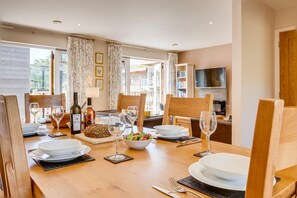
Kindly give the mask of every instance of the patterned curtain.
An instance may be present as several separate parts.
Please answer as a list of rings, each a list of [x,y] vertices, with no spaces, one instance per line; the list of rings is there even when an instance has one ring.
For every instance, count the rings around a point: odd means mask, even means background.
[[[164,82],[166,82],[165,91],[167,93],[173,94],[175,97],[176,93],[176,69],[175,65],[178,64],[178,54],[176,53],[168,53],[168,58],[167,67],[165,67],[165,75],[168,75],[164,78],[168,79]]]
[[[121,74],[122,66],[121,62],[122,54],[122,47],[120,44],[116,43],[112,43],[108,42],[108,65],[109,73],[108,71],[109,79],[109,109],[116,109],[117,107],[117,102],[118,96],[121,91]]]
[[[73,103],[73,93],[76,92],[78,93],[78,102],[80,106],[86,101],[85,92],[85,87],[91,85],[94,79],[93,74],[94,70],[93,59],[93,41],[88,39],[79,38],[73,37],[68,37],[68,44],[67,48],[68,60],[68,85],[69,87],[67,96],[68,106],[67,108],[68,110]]]

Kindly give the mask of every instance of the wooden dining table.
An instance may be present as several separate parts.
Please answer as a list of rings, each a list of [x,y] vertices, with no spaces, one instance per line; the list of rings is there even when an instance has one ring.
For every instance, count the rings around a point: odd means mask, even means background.
[[[168,178],[173,177],[178,180],[189,176],[188,167],[200,159],[192,154],[206,150],[207,144],[203,139],[201,143],[180,147],[176,147],[178,143],[170,142],[157,139],[153,139],[150,145],[143,150],[133,150],[128,148],[124,141],[119,141],[119,151],[135,159],[117,164],[113,164],[103,158],[115,154],[115,142],[111,142],[94,145],[84,141],[82,143],[91,147],[90,155],[96,160],[49,171],[45,171],[31,159],[28,158],[29,171],[32,180],[33,190],[36,197],[100,197],[104,198],[113,197],[129,197],[127,198],[139,197],[143,198],[148,197],[168,197],[168,196],[152,188],[152,184],[158,186],[174,191],[168,182]],[[274,185],[273,193],[274,197],[281,197],[293,194],[296,188],[297,174],[297,166],[276,172],[276,176],[282,179]],[[68,136],[53,138],[46,136],[37,136],[24,138],[25,145],[27,151],[34,149],[42,142],[51,141],[68,138],[75,138],[75,136],[70,134],[70,130],[65,128],[61,130]],[[211,142],[211,148],[213,152],[224,152],[238,154],[246,156],[250,156],[250,149],[228,144],[216,142]],[[54,133],[56,129],[48,125],[45,133]],[[177,193],[182,197],[196,197],[191,194]],[[143,128],[145,132],[150,132],[152,129]]]

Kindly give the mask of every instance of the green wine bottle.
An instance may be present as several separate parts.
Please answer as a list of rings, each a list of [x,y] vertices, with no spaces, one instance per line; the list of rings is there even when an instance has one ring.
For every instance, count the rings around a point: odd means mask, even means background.
[[[71,130],[71,134],[74,134],[81,133],[81,107],[78,105],[78,101],[77,92],[74,92],[74,103],[72,107],[71,105],[70,112],[70,116]]]

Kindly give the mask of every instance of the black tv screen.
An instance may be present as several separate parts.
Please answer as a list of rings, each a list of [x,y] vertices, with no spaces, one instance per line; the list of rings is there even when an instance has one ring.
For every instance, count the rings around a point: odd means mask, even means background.
[[[195,70],[195,87],[198,88],[226,88],[226,72],[225,67],[221,67],[217,68],[201,69],[199,69]]]

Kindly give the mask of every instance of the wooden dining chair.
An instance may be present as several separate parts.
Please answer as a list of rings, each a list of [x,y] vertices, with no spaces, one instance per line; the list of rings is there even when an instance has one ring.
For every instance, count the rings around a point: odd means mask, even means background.
[[[30,103],[34,102],[38,102],[40,108],[51,108],[54,106],[63,106],[64,110],[66,107],[66,103],[65,94],[63,93],[59,95],[30,95],[29,93],[25,93],[24,98],[25,96],[25,121],[26,123],[30,122],[30,116],[29,107]]]
[[[171,124],[171,116],[177,117],[182,116],[180,117],[195,118],[199,118],[200,116],[201,111],[212,111],[213,107],[213,95],[209,94],[206,94],[204,98],[183,98],[175,97],[174,98],[172,94],[167,94],[166,97],[166,101],[164,111],[163,120],[162,125]],[[176,123],[176,119],[174,117],[172,125]],[[201,134],[202,138],[203,138],[206,137]]]
[[[139,113],[138,111],[137,125],[140,131],[141,130],[142,130],[144,122],[144,115],[145,107],[146,93],[142,93],[139,95],[125,95],[122,93],[120,93],[118,97],[117,110],[117,112],[121,112],[123,108],[124,109],[127,109],[128,106],[137,106]]]
[[[17,96],[0,96],[0,154],[0,162],[1,176],[3,188],[3,192],[5,197],[22,197],[26,198],[28,197],[32,197],[31,183],[26,155],[23,140],[20,117],[17,100]]]
[[[284,103],[283,100],[266,100],[262,99],[259,102],[254,134],[249,170],[247,186],[245,197],[248,198],[272,197],[273,189],[273,181],[275,171],[280,170],[297,165],[297,107],[284,107]],[[296,184],[294,184],[295,188],[295,192],[287,192],[281,197],[291,197],[297,193]]]

